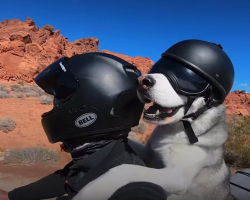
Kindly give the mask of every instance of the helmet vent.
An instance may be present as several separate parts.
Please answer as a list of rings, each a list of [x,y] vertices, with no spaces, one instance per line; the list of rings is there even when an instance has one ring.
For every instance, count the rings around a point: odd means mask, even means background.
[[[125,69],[127,72],[134,73],[139,76],[143,75],[142,74],[141,71],[136,68],[131,68],[125,67]]]
[[[131,72],[135,73],[136,72],[132,69],[127,68],[125,69],[127,72]]]

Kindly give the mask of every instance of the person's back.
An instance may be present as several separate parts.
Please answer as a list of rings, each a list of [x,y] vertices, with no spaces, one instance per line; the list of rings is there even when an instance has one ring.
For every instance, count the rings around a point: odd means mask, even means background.
[[[45,92],[54,96],[54,106],[52,110],[42,115],[42,124],[45,132],[48,138],[51,143],[62,142],[62,149],[71,154],[73,161],[66,165],[64,169],[59,170],[36,182],[13,190],[7,194],[0,190],[0,200],[10,199],[11,200],[37,200],[58,197],[57,199],[72,199],[81,188],[113,167],[123,164],[128,164],[145,165],[127,143],[127,137],[132,127],[138,125],[142,111],[144,106],[137,97],[136,88],[136,80],[141,74],[139,70],[131,64],[117,57],[108,54],[97,52],[99,53],[88,53],[60,59],[48,67],[37,76],[34,80]],[[127,199],[131,199],[141,197],[146,193],[149,200],[157,193],[156,197],[164,195],[164,191],[157,186],[148,185],[148,183],[134,183],[134,184],[126,186],[115,193],[111,200],[121,199],[121,195],[126,199],[124,192],[129,195]],[[127,191],[132,191],[136,189],[137,193],[134,197]],[[149,195],[152,191],[150,188],[154,188],[153,194]],[[149,188],[146,192],[143,192],[148,186]]]

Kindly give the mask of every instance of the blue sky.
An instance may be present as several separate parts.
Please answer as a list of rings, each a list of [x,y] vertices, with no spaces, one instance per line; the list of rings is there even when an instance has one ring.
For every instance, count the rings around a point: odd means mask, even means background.
[[[100,50],[106,49],[117,53],[121,53],[132,56],[137,56],[150,57],[154,62],[160,58],[160,54],[173,44],[181,40],[188,39],[201,39],[222,44],[226,52],[230,57],[235,67],[236,76],[233,90],[238,89],[244,89],[250,93],[250,0],[244,0],[238,1],[234,0],[211,0],[207,1],[195,0],[127,0],[125,1],[119,0],[16,0],[1,1],[0,12],[0,21],[7,19],[17,18],[23,20],[29,17],[33,18],[39,28],[49,23],[56,29],[60,29],[62,34],[71,41],[85,37],[97,37],[100,41]]]

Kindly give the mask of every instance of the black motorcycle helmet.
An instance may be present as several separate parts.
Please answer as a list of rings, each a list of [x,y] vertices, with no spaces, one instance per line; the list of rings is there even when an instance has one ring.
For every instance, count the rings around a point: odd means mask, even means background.
[[[220,105],[224,102],[225,98],[229,93],[233,85],[235,74],[233,65],[229,57],[222,49],[223,49],[221,45],[201,40],[189,39],[191,40],[185,40],[177,43],[172,46],[162,54],[160,59],[154,64],[149,73],[161,73],[165,75],[177,93],[188,97],[188,101],[184,107],[184,116],[182,120],[188,137],[191,144],[198,142],[198,139],[194,133],[192,128],[190,122],[186,120],[188,118],[195,119],[212,107]],[[206,105],[194,113],[186,115],[188,111],[197,97],[205,97]]]
[[[202,96],[212,86],[213,90],[211,95],[213,96],[213,103],[220,104],[224,102],[225,98],[229,93],[233,85],[234,81],[235,74],[233,65],[230,59],[226,53],[222,50],[222,46],[210,42],[199,40],[189,39],[191,40],[185,40],[177,43],[172,46],[162,54],[161,58],[156,62],[149,73],[162,73],[166,75],[170,81],[177,93],[187,96]]]
[[[116,137],[125,137],[131,129],[131,127],[138,125],[144,106],[137,97],[136,82],[141,73],[135,66],[120,58],[109,54],[98,52],[93,53],[85,53],[80,55],[76,55],[70,58],[65,57],[58,60],[42,71],[34,80],[38,86],[42,88],[47,93],[54,96],[53,109],[42,115],[42,125],[48,138],[51,143],[59,142],[63,142],[71,140],[92,141]]]

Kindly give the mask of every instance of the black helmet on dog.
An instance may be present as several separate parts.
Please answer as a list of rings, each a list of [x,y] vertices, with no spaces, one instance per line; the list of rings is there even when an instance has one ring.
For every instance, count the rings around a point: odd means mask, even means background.
[[[65,57],[58,60],[42,71],[34,80],[46,93],[54,96],[53,109],[42,115],[42,124],[48,138],[51,143],[62,141],[62,142],[77,138],[82,138],[87,140],[104,139],[109,137],[113,134],[121,137],[128,133],[132,127],[138,125],[141,114],[143,110],[144,104],[139,101],[136,91],[136,80],[142,74],[135,66],[118,57],[105,53],[97,52],[95,53],[87,53],[74,56],[70,58]]]
[[[222,49],[221,45],[200,40],[184,40],[173,45],[161,55],[161,58],[154,64],[149,73],[160,73],[165,75],[168,79],[175,91],[180,94],[188,97],[188,101],[184,107],[184,116],[182,120],[188,137],[191,144],[198,142],[198,139],[194,133],[192,128],[190,122],[184,119],[190,118],[195,119],[198,117],[211,107],[221,105],[233,86],[235,73],[233,65],[229,57]],[[192,104],[197,97],[205,97],[206,105],[193,113],[186,115]]]
[[[188,96],[196,96],[202,94],[211,86],[213,87],[213,99],[219,104],[223,102],[233,86],[235,73],[233,65],[230,59],[226,53],[222,50],[222,46],[212,43],[200,40],[185,40],[175,44],[163,53],[161,58],[156,62],[149,73],[162,73],[166,75],[174,88],[178,93]]]

